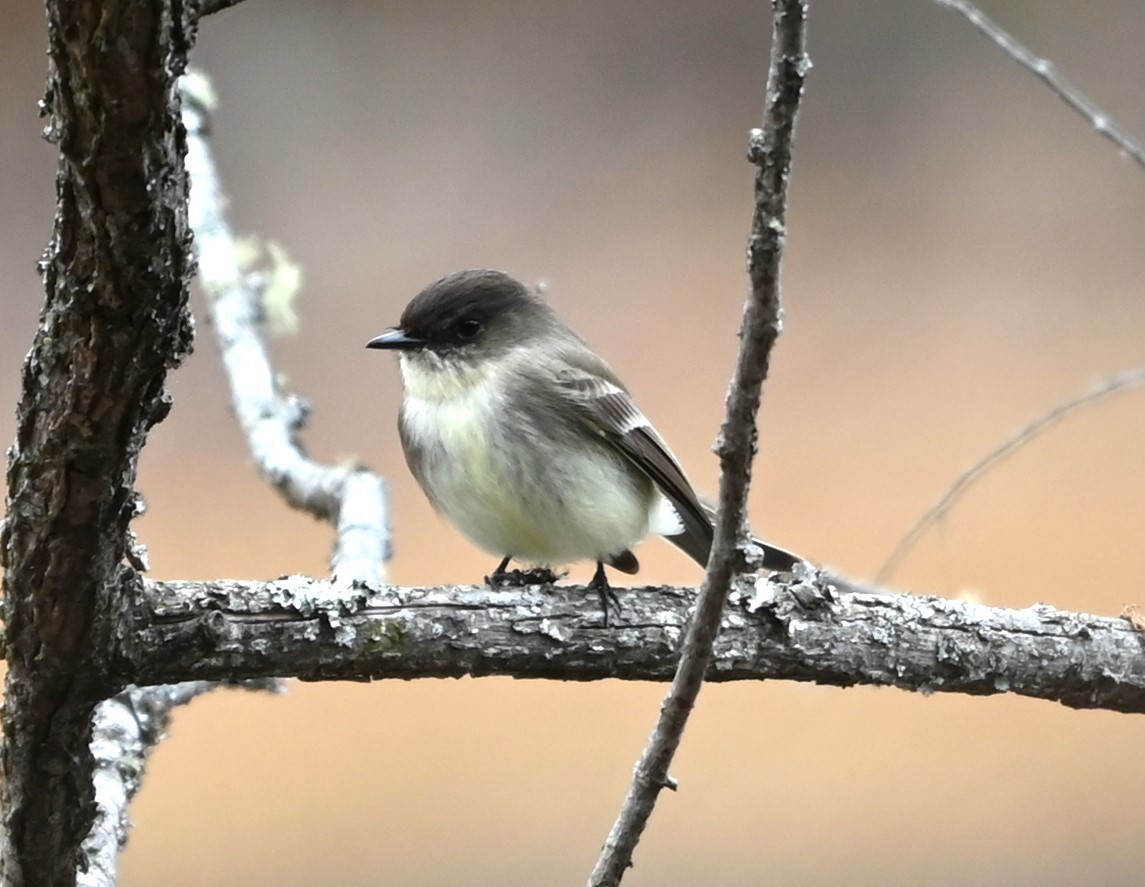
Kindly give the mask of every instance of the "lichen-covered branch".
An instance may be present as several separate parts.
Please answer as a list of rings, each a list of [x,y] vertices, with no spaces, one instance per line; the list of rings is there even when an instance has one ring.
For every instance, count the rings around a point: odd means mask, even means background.
[[[186,168],[191,181],[189,215],[199,262],[199,276],[207,292],[214,326],[221,348],[236,411],[260,470],[294,505],[337,524],[333,567],[341,583],[382,581],[384,558],[388,556],[389,534],[384,485],[379,477],[361,468],[320,466],[305,457],[293,436],[308,411],[300,399],[280,396],[261,334],[263,317],[255,282],[239,266],[237,244],[224,215],[225,201],[208,145],[209,115],[213,101],[208,81],[199,73],[182,80],[183,120],[187,134]],[[130,687],[97,707],[93,743],[96,816],[84,846],[86,864],[77,881],[84,887],[115,887],[118,855],[128,837],[128,805],[140,787],[151,748],[161,740],[173,709],[216,687],[212,682],[172,676],[173,685]],[[243,686],[276,689],[274,681],[257,681]],[[136,682],[126,673],[122,680]]]
[[[211,315],[221,348],[236,410],[260,470],[296,506],[337,524],[333,569],[341,584],[383,581],[384,558],[388,557],[389,533],[384,484],[379,477],[362,468],[321,466],[305,457],[294,438],[308,410],[299,399],[279,395],[261,333],[263,317],[256,283],[238,264],[238,246],[223,213],[225,203],[207,139],[212,98],[208,81],[197,73],[182,80],[183,118],[187,134],[186,168],[191,181],[190,220],[194,232],[200,277],[209,296]],[[217,685],[172,675],[173,685],[130,687],[97,707],[92,745],[96,805],[93,826],[83,845],[85,861],[78,879],[84,887],[113,887],[117,880],[117,859],[128,833],[127,806],[141,786],[144,768],[152,747],[159,742],[174,709]],[[257,681],[243,686],[276,689],[274,681]],[[134,677],[124,672],[122,681],[135,683]]]
[[[262,314],[253,284],[238,266],[236,243],[223,214],[224,201],[206,139],[210,89],[200,74],[184,86],[183,118],[188,135],[187,168],[191,181],[190,219],[200,260],[200,273],[211,300],[212,316],[224,356],[236,409],[260,468],[294,505],[337,523],[334,569],[342,584],[382,580],[389,539],[384,486],[380,478],[364,469],[320,466],[304,457],[293,436],[306,411],[300,400],[278,396],[261,334]],[[77,880],[85,887],[113,887],[117,880],[117,857],[128,835],[127,806],[140,787],[150,749],[161,740],[173,709],[212,689],[216,684],[174,677],[171,685],[129,688],[98,706],[91,749],[95,759],[95,818],[83,846],[85,862]],[[263,681],[245,684],[275,690],[275,682]],[[134,682],[134,678],[124,674],[122,681]]]
[[[184,81],[184,121],[188,135],[187,168],[192,181],[190,213],[199,265],[199,281],[207,295],[208,308],[230,390],[236,415],[257,468],[290,505],[332,522],[337,527],[331,573],[343,582],[378,583],[384,581],[384,565],[390,554],[389,521],[384,481],[374,473],[359,466],[322,465],[306,456],[295,437],[307,420],[310,408],[299,396],[282,394],[263,339],[266,311],[258,278],[241,265],[239,245],[226,217],[224,192],[211,152],[209,138],[213,94],[206,78],[196,71]]]
[[[167,687],[132,688],[101,704],[95,715],[91,747],[96,765],[94,779],[95,799],[98,812],[93,827],[84,843],[86,870],[79,873],[76,882],[79,887],[113,887],[117,882],[118,854],[126,840],[128,830],[127,813],[128,803],[140,787],[150,749],[164,734],[172,708],[215,686],[205,682],[193,682]]]
[[[579,585],[497,590],[469,587],[359,589],[350,593],[302,576],[274,581],[148,582],[141,593],[136,630],[119,666],[123,673],[154,684],[190,677],[212,681],[275,677],[354,680],[495,675],[572,680],[671,680],[695,592],[694,588],[658,587],[618,589],[623,611],[614,623],[602,628],[592,591]],[[1145,714],[1145,638],[1128,620],[1060,611],[1046,605],[1017,610],[853,586],[840,578],[819,575],[787,583],[747,576],[736,578],[707,674],[708,681],[786,679],[841,686],[868,684],[918,691],[989,695],[1006,692],[1082,707]]]

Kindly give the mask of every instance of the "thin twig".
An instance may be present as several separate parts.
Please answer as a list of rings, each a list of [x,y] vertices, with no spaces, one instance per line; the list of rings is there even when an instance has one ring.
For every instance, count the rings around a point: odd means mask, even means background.
[[[764,127],[752,133],[750,158],[757,166],[755,212],[747,256],[752,286],[741,330],[741,345],[736,370],[727,401],[727,416],[717,448],[722,468],[715,538],[704,581],[686,633],[678,667],[649,744],[637,765],[627,797],[588,882],[591,887],[616,887],[626,871],[661,790],[671,784],[668,771],[707,671],[733,574],[743,566],[744,554],[736,545],[743,533],[747,496],[757,433],[756,421],[769,355],[780,329],[779,270],[785,236],[786,187],[790,170],[793,126],[809,61],[805,51],[805,0],[773,0],[774,19]]]
[[[1116,375],[1103,381],[1089,391],[1053,407],[1024,426],[960,475],[941,498],[927,511],[901,540],[877,573],[876,582],[885,583],[929,528],[944,518],[951,508],[970,488],[984,474],[1050,428],[1082,408],[1095,405],[1113,394],[1145,384],[1145,367]]]
[[[1053,62],[1035,54],[989,18],[976,6],[967,0],[933,0],[937,4],[956,11],[969,21],[978,31],[996,44],[1008,57],[1040,78],[1064,102],[1088,120],[1098,134],[1108,139],[1140,166],[1145,168],[1145,149],[1114,120],[1061,74]]]

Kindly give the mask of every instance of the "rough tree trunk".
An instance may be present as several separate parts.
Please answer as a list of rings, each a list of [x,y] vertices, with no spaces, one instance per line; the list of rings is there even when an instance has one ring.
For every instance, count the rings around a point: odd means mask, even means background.
[[[49,139],[60,146],[55,227],[43,264],[46,300],[35,341],[24,365],[16,443],[9,455],[8,514],[0,544],[6,570],[4,587],[9,669],[3,710],[2,793],[5,838],[0,879],[4,885],[70,885],[83,862],[79,848],[93,817],[91,714],[96,703],[115,689],[107,678],[106,654],[129,606],[121,592],[132,555],[128,524],[139,508],[134,488],[137,458],[148,429],[163,417],[168,406],[163,389],[165,375],[190,349],[192,327],[186,304],[191,267],[183,135],[176,84],[194,35],[195,10],[179,2],[48,0],[49,66],[46,106]]]

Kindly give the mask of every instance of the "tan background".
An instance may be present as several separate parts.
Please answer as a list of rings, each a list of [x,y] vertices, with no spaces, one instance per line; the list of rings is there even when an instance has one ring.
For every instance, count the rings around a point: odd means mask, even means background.
[[[614,363],[703,489],[715,490],[714,441],[736,340],[751,189],[745,134],[761,115],[768,22],[763,0],[721,2],[251,2],[204,23],[194,60],[213,75],[221,98],[216,144],[238,226],[281,242],[306,270],[301,333],[274,346],[282,371],[317,407],[305,444],[320,459],[364,458],[391,477],[397,534],[392,579],[409,584],[475,580],[493,564],[431,514],[402,465],[393,428],[399,386],[393,361],[362,347],[424,282],[464,266],[490,266],[549,281],[557,308]],[[1143,363],[1145,175],[954,16],[924,2],[816,2],[809,32],[814,65],[798,136],[785,290],[788,322],[766,390],[754,522],[778,541],[861,577],[871,575],[907,528],[965,466],[1033,415],[1111,372]],[[470,681],[293,686],[285,698],[221,692],[180,712],[134,808],[124,885],[557,885],[582,883],[615,813],[658,706],[661,686]],[[945,698],[779,684],[707,687],[674,769],[682,791],[663,798],[626,885],[1140,883],[1145,720],[1012,698]],[[1133,393],[1068,422],[982,482],[896,577],[898,586],[1019,607],[1038,601],[1111,615],[1145,596],[1145,473],[1140,469],[1145,393]],[[230,413],[215,351],[207,336],[171,382],[177,406],[146,449],[140,481],[151,511],[138,525],[160,577],[260,577],[325,571],[329,530],[285,508],[253,474]],[[0,404],[0,440],[10,440],[19,369],[42,297],[33,267],[50,229],[54,158],[35,117],[45,66],[41,11],[8,0],[0,33]],[[989,4],[1007,25],[1060,66],[1131,130],[1145,137],[1145,4],[1063,1]],[[643,547],[644,580],[694,583],[698,570],[665,544]]]

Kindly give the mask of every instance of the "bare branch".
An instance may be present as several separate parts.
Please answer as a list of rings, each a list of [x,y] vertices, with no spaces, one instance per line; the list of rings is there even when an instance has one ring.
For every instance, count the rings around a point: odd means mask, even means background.
[[[1108,139],[1140,166],[1145,168],[1145,149],[1115,121],[1062,75],[1052,61],[1036,55],[983,13],[980,9],[968,0],[933,0],[939,5],[956,11],[969,21],[980,33],[992,41],[1011,59],[1043,80],[1052,91],[1068,105],[1088,120],[1098,134]]]
[[[158,742],[166,728],[172,708],[215,686],[204,681],[165,687],[128,690],[101,704],[95,716],[91,748],[97,766],[94,781],[97,816],[83,847],[88,868],[77,876],[76,883],[82,887],[114,887],[118,880],[117,871],[118,853],[126,842],[128,830],[127,813],[128,802],[140,788],[145,765],[151,746]]]
[[[213,103],[209,83],[200,75],[188,75],[181,84],[184,123],[188,134],[187,167],[191,180],[190,220],[195,232],[201,275],[207,290],[236,409],[260,469],[292,504],[337,523],[333,571],[342,583],[383,581],[383,559],[388,556],[389,537],[384,485],[379,476],[359,468],[322,468],[304,457],[292,436],[301,425],[307,410],[299,399],[279,396],[260,332],[262,318],[257,291],[238,264],[238,248],[223,214],[224,201],[207,143],[208,115]],[[79,878],[84,887],[115,887],[118,852],[127,841],[127,806],[141,785],[143,770],[153,745],[163,738],[163,731],[174,709],[216,686],[206,681],[190,681],[167,686],[131,688],[102,703],[96,713],[92,752],[95,758],[96,817],[84,846],[89,865]],[[261,681],[263,689],[280,689],[274,681]]]
[[[941,498],[927,511],[902,539],[879,570],[875,580],[880,583],[886,582],[929,528],[943,519],[960,498],[987,472],[1056,424],[1084,407],[1093,406],[1116,393],[1145,384],[1145,367],[1119,374],[1103,381],[1089,391],[1055,406],[1024,426],[960,475]]]
[[[200,0],[199,11],[200,16],[210,15],[237,5],[243,0]]]
[[[744,557],[736,542],[744,534],[746,503],[757,436],[756,420],[771,349],[780,331],[779,273],[786,230],[786,188],[790,170],[793,127],[809,62],[804,45],[806,5],[802,0],[773,0],[774,16],[772,52],[763,129],[753,132],[749,159],[757,165],[755,214],[747,253],[752,290],[745,309],[738,362],[726,404],[727,417],[716,448],[721,460],[721,480],[714,542],[706,574],[683,645],[679,665],[649,743],[635,769],[630,789],[588,882],[591,887],[613,887],[621,881],[661,790],[669,784],[669,768],[708,668],[733,574],[743,567]]]
[[[499,675],[540,679],[588,680],[611,679],[668,681],[674,673],[695,589],[667,587],[619,589],[623,611],[613,626],[601,627],[593,590],[578,585],[493,590],[485,587],[342,589],[300,576],[273,581],[148,582],[139,603],[135,641],[123,651],[122,672],[156,684],[190,676],[205,680],[237,680],[272,676],[348,680]],[[715,681],[785,679],[841,686],[868,684],[918,691],[989,695],[1007,692],[1082,707],[1145,714],[1145,637],[1125,619],[1064,612],[1042,604],[1018,611],[850,584],[839,577],[823,575],[786,583],[747,575],[736,578],[706,677]]]
[[[234,409],[259,472],[294,506],[335,524],[338,530],[332,564],[334,575],[343,581],[376,584],[384,581],[384,563],[390,555],[390,540],[384,481],[361,466],[323,466],[309,459],[298,445],[295,434],[305,425],[310,407],[299,397],[281,394],[262,336],[264,312],[259,286],[239,260],[239,246],[223,212],[226,203],[208,141],[213,97],[205,77],[195,72],[184,79],[184,122],[188,135],[186,166],[191,177],[190,218],[194,230],[200,282],[205,291],[216,338],[231,391]]]
[[[160,687],[131,687],[99,706],[95,715],[91,747],[96,763],[94,783],[97,813],[94,825],[84,845],[87,868],[77,876],[77,887],[114,887],[118,882],[118,854],[126,842],[129,828],[127,809],[130,801],[140,788],[150,750],[164,737],[173,709],[221,685],[204,681],[192,681]],[[240,685],[247,689],[278,690],[278,681],[259,680]]]

